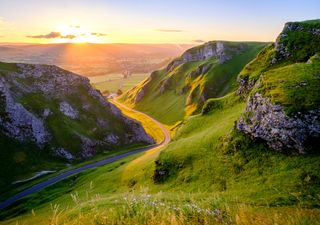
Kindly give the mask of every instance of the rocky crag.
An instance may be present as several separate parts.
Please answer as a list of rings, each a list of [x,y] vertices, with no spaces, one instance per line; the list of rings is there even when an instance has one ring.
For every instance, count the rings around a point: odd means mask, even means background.
[[[54,155],[70,160],[80,158],[87,158],[92,156],[101,150],[113,149],[116,147],[129,145],[138,143],[145,144],[150,144],[154,142],[146,133],[139,123],[123,116],[121,112],[113,105],[105,100],[99,91],[92,88],[87,78],[75,74],[55,66],[45,65],[13,64],[0,63],[0,131],[9,138],[13,138],[22,142],[34,142],[40,149],[44,149]]]
[[[278,151],[303,154],[320,150],[320,97],[319,93],[320,87],[320,60],[319,56],[320,50],[320,20],[312,20],[314,21],[296,22],[291,22],[286,24],[282,32],[278,37],[275,43],[270,45],[260,52],[256,59],[254,60],[243,69],[238,78],[240,86],[237,93],[247,99],[247,105],[240,119],[237,124],[237,129],[246,133],[255,139],[262,139],[272,148]]]

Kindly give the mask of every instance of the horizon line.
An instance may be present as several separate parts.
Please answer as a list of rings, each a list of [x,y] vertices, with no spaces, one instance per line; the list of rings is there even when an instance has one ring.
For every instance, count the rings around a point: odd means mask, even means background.
[[[116,44],[133,44],[137,45],[141,44],[150,45],[201,45],[210,42],[220,41],[223,42],[248,42],[267,43],[272,43],[276,41],[268,41],[248,40],[208,40],[210,41],[205,41],[201,43],[189,42],[183,42],[179,43],[175,42],[167,42],[165,43],[161,42],[155,43],[157,42],[152,43],[152,42],[113,42],[112,43],[108,42],[103,43],[97,42],[71,42],[51,43],[47,43],[27,42],[0,42],[0,45],[51,45],[70,44],[74,44],[76,45],[89,44],[106,45],[111,44],[109,45]]]

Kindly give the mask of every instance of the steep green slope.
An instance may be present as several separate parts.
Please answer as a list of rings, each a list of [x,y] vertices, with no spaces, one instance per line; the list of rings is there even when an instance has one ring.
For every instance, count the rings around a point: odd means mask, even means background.
[[[271,206],[300,204],[311,207],[318,206],[320,200],[317,191],[320,187],[319,165],[320,155],[304,156],[288,156],[271,151],[267,146],[260,142],[251,140],[246,136],[234,129],[234,123],[240,116],[244,106],[243,102],[233,94],[220,99],[209,100],[204,108],[204,114],[195,116],[187,120],[179,130],[174,140],[160,155],[157,161],[154,177],[155,182],[170,189],[206,192],[218,195],[226,200],[261,205],[267,205]]]
[[[187,116],[200,112],[205,100],[215,97],[220,97],[236,89],[236,79],[237,75],[246,64],[253,59],[256,55],[265,45],[264,43],[236,42],[210,42],[188,50],[180,57],[171,62],[166,69],[158,71],[152,73],[149,78],[136,87],[130,90],[121,96],[120,100],[137,109],[149,113],[162,122],[171,125]]]
[[[46,170],[58,170],[66,167],[66,163],[76,163],[100,153],[109,154],[132,147],[152,143],[152,139],[147,135],[139,123],[124,117],[118,109],[110,103],[104,100],[101,94],[90,86],[88,79],[53,66],[39,65],[0,63],[0,143],[1,149],[0,153],[1,169],[0,190],[9,189],[19,186],[10,184],[15,181],[32,177],[35,172]]]

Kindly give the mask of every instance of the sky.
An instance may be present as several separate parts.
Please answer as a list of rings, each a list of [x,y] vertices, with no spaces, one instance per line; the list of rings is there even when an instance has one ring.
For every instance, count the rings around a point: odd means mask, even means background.
[[[253,0],[49,0],[0,0],[0,42],[27,43],[91,42],[100,43],[198,43],[213,40],[248,41],[273,41],[281,31],[285,22],[292,21],[297,21],[320,18],[320,0],[268,0],[263,1]]]

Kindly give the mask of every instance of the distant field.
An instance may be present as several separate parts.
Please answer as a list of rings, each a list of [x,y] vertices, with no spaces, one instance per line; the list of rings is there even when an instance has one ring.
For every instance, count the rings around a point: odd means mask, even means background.
[[[108,90],[110,92],[117,92],[118,89],[122,89],[120,90],[125,91],[135,86],[149,75],[148,73],[143,73],[139,74],[133,74],[129,77],[125,79],[123,79],[123,75],[121,74],[110,74],[102,76],[98,76],[90,77],[89,78],[94,87],[103,92]]]

